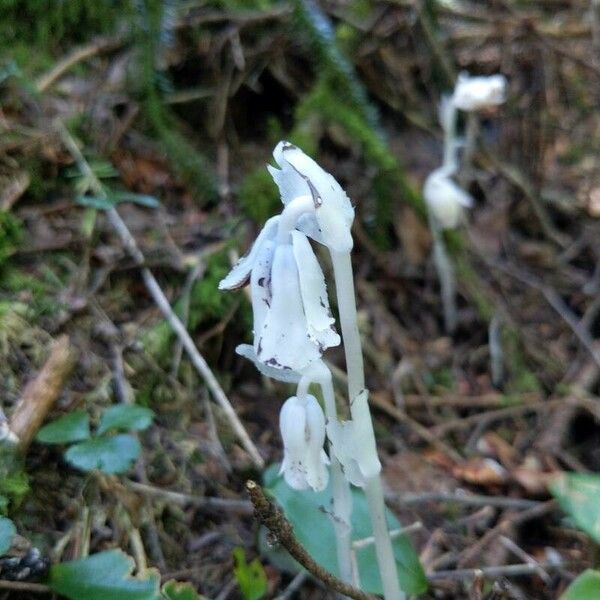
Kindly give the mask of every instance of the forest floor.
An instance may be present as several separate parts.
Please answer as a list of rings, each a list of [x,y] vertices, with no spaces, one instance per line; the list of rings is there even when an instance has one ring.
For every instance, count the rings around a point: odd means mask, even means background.
[[[370,396],[389,506],[410,533],[431,583],[425,598],[559,598],[571,581],[598,558],[593,542],[570,522],[548,491],[548,482],[561,472],[600,472],[600,30],[584,0],[513,2],[328,1],[320,4],[336,38],[320,35],[309,10],[266,0],[255,4],[150,2],[89,36],[72,23],[43,46],[27,39],[3,43],[0,88],[0,404],[9,419],[51,355],[59,362],[55,394],[41,415],[45,422],[82,410],[96,423],[107,406],[133,401],[154,411],[154,425],[138,433],[143,453],[127,475],[85,474],[64,462],[65,446],[31,442],[23,468],[27,491],[0,489],[0,496],[18,495],[8,511],[21,537],[53,563],[116,547],[160,571],[161,578],[188,581],[208,599],[239,598],[232,551],[237,547],[264,564],[269,597],[294,593],[289,582],[301,583],[297,598],[333,597],[318,581],[299,579],[260,556],[255,522],[245,489],[247,478],[261,480],[260,469],[169,327],[106,209],[114,205],[139,246],[144,262],[177,310],[267,466],[282,460],[278,413],[289,387],[264,380],[234,349],[251,337],[251,310],[247,295],[218,293],[217,285],[235,259],[246,251],[266,218],[278,210],[277,192],[265,169],[277,140],[291,137],[340,181],[356,207],[354,266]],[[474,74],[504,73],[508,81],[508,102],[482,115],[473,168],[459,176],[476,201],[463,226],[448,238],[458,279],[458,327],[452,335],[445,334],[441,299],[420,192],[425,176],[441,163],[442,140],[437,113],[439,101],[462,69]],[[0,569],[0,600],[44,597],[44,590],[15,587]],[[69,369],[56,354],[60,343],[70,345]],[[333,348],[326,359],[343,370],[343,354]]]

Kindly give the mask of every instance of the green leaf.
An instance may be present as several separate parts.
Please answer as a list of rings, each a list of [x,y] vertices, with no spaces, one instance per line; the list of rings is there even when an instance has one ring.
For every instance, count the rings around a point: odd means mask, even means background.
[[[294,529],[296,537],[319,564],[332,573],[339,576],[335,547],[335,535],[332,522],[327,513],[331,505],[331,484],[323,492],[301,491],[292,490],[277,473],[279,465],[272,465],[264,472],[264,483],[267,491],[277,500]],[[409,595],[414,595],[424,592],[427,588],[427,581],[417,554],[410,540],[405,534],[393,540],[394,554],[397,562],[399,583],[404,591]],[[374,546],[370,545],[356,551],[362,589],[372,594],[383,594]],[[361,489],[352,487],[352,539],[357,540],[373,536],[366,497]],[[402,525],[390,511],[386,511],[389,530],[399,529]],[[273,551],[266,550],[267,554],[272,556]]]
[[[48,444],[62,444],[90,439],[89,416],[83,411],[73,411],[41,428],[36,436],[36,441]]]
[[[0,556],[4,555],[10,548],[12,544],[12,541],[16,533],[16,528],[11,520],[0,516]]]
[[[571,516],[577,525],[598,543],[600,543],[600,503],[598,499],[600,495],[600,474],[590,474],[568,473],[557,478],[550,485],[550,490],[565,512]]]
[[[160,575],[153,569],[144,574],[143,578],[131,577],[134,566],[134,560],[119,550],[109,550],[82,559],[55,565],[50,568],[49,587],[55,592],[71,600],[156,600],[160,599],[159,590]]]
[[[171,580],[164,584],[162,591],[162,595],[167,600],[204,600],[203,596],[198,595],[193,586],[188,583],[181,583],[174,580]]]
[[[130,469],[132,465],[139,456],[141,450],[139,442],[133,435],[121,434],[112,437],[104,436],[94,438],[72,446],[65,453],[65,459],[73,466],[84,471],[99,470],[109,474],[115,474],[122,473]]]
[[[244,549],[240,547],[236,547],[233,551],[235,561],[234,574],[244,600],[260,600],[266,593],[268,584],[266,575],[260,562],[255,558],[249,565],[246,560]]]
[[[600,571],[588,569],[581,574],[569,587],[559,600],[598,600],[600,597]]]
[[[6,514],[8,507],[9,502],[8,498],[3,495],[0,494],[0,516],[4,514]]]
[[[152,410],[138,405],[130,405],[122,404],[113,406],[107,409],[102,416],[98,429],[98,434],[102,434],[112,429],[124,431],[132,431],[130,430],[140,431],[149,427],[153,423],[154,414]]]

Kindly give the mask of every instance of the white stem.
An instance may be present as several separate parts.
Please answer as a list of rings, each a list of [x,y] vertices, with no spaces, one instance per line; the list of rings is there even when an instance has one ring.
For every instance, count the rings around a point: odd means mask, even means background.
[[[345,478],[340,464],[334,454],[330,451],[333,505],[332,510],[332,518],[336,539],[336,548],[340,578],[347,583],[354,583],[358,574],[354,571],[352,558],[351,525],[352,501],[349,482]],[[320,385],[324,401],[326,418],[329,422],[338,418],[331,372],[324,362],[320,361],[311,365],[310,370],[305,373],[298,384],[297,393],[298,398],[306,397],[309,384],[314,381]]]
[[[315,208],[312,196],[300,196],[295,198],[287,204],[281,214],[278,226],[277,243],[282,244],[289,243],[289,234],[295,227],[299,218],[304,214],[310,212],[314,212]]]
[[[479,132],[479,118],[477,114],[473,112],[467,113],[467,118],[465,136],[465,146],[462,158],[462,166],[459,178],[459,182],[462,187],[466,187],[469,182],[472,178],[473,168],[473,159],[475,152],[476,143]]]
[[[345,353],[348,378],[348,388],[352,418],[357,421],[365,434],[366,443],[362,449],[363,455],[370,455],[370,464],[378,461],[376,443],[368,403],[367,393],[361,393],[365,388],[364,368],[360,337],[358,327],[353,275],[350,253],[332,251],[331,255],[334,271],[338,306]],[[385,508],[380,475],[376,474],[367,479],[365,488],[374,535],[376,552],[384,593],[385,600],[404,600],[405,596],[400,589],[392,545],[385,518]]]
[[[457,154],[459,145],[457,141],[456,129],[457,113],[456,107],[453,101],[449,100],[448,110],[445,116],[445,120],[442,124],[444,132],[444,147],[443,166],[455,170],[458,165],[458,158]]]
[[[452,333],[455,329],[457,324],[456,289],[456,283],[453,266],[447,253],[443,236],[443,232],[435,219],[430,213],[429,218],[429,223],[433,238],[433,257],[440,284],[440,289],[443,307],[444,321],[445,329],[447,333]]]

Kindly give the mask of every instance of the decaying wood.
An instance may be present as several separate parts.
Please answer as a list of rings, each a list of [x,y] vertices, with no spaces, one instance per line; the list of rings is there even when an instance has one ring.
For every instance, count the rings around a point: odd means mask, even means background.
[[[50,355],[39,374],[26,386],[10,420],[10,427],[12,431],[19,439],[18,445],[21,452],[25,452],[60,393],[75,364],[75,356],[67,335],[63,335],[57,339],[52,348]]]

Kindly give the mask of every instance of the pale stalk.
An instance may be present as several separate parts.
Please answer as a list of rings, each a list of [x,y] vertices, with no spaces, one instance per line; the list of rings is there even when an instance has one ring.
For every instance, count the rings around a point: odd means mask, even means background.
[[[352,500],[349,483],[344,476],[341,466],[334,454],[330,451],[332,502],[333,500],[332,518],[336,539],[336,548],[340,577],[344,582],[356,585],[359,574],[354,572],[352,557],[351,524]],[[297,397],[301,399],[307,395],[309,385],[314,381],[320,385],[324,400],[326,419],[330,421],[338,419],[331,373],[327,366],[320,361],[311,367],[310,371],[303,376],[298,384]]]
[[[433,257],[440,284],[440,288],[443,307],[445,329],[447,333],[452,333],[455,329],[458,321],[456,301],[456,281],[453,266],[447,252],[442,232],[434,217],[430,214],[429,218],[430,228],[433,239]]]
[[[443,166],[449,167],[458,165],[457,151],[458,147],[456,137],[456,130],[457,110],[451,98],[449,101],[450,102],[448,112],[442,125],[444,132],[444,147]]]
[[[368,402],[368,396],[360,393],[365,389],[364,369],[360,337],[358,327],[353,275],[350,252],[332,252],[331,255],[334,271],[339,314],[345,353],[348,379],[348,389],[352,419],[357,422],[365,435],[366,442],[361,449],[363,455],[370,455],[370,463],[378,462],[375,437]],[[405,596],[400,589],[392,545],[385,517],[385,508],[382,485],[379,473],[367,478],[364,487],[367,498],[375,543],[376,552],[384,593],[385,600],[404,600]]]
[[[462,167],[458,178],[460,186],[466,188],[473,176],[473,160],[475,152],[477,139],[479,132],[479,116],[474,112],[468,112],[467,117],[465,135],[465,145],[462,160]]]

